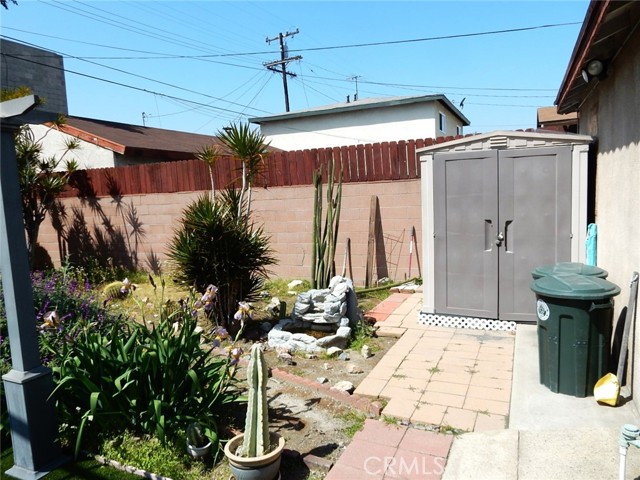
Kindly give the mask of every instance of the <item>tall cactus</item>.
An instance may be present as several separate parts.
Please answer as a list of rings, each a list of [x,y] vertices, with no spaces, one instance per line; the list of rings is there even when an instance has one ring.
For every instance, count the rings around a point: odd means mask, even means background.
[[[250,359],[247,370],[247,380],[249,388],[248,397],[248,402],[243,445],[242,452],[245,457],[255,457],[267,454],[270,448],[269,427],[267,397],[266,393],[268,377],[268,371],[262,350],[257,343],[252,346]]]
[[[338,186],[334,196],[335,176],[335,159],[331,159],[327,166],[327,209],[324,220],[324,230],[322,226],[323,209],[322,188],[322,167],[314,173],[313,180],[315,190],[314,203],[312,262],[312,288],[327,288],[330,280],[335,274],[335,255],[339,226],[342,191],[342,171],[340,171]]]

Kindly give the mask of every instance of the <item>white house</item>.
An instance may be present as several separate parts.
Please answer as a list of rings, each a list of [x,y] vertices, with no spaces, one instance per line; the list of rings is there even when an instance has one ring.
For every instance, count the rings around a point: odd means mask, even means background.
[[[270,141],[271,146],[285,150],[297,150],[416,139],[421,138],[462,135],[464,126],[468,126],[471,122],[443,95],[412,96],[366,99],[274,115],[249,119],[250,123],[259,124],[263,135]]]
[[[63,157],[68,141],[78,141],[79,147],[62,160],[75,159],[81,169],[104,168],[139,164],[191,159],[195,158],[195,153],[206,146],[214,145],[224,151],[218,139],[212,136],[126,124],[102,120],[68,116],[60,127],[53,127],[49,124],[30,124],[35,140],[40,141],[47,156],[53,156],[59,159]]]

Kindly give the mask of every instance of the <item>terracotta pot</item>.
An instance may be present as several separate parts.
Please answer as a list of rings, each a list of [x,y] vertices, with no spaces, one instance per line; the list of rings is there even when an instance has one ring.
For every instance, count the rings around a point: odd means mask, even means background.
[[[243,457],[231,452],[236,452],[243,442],[244,434],[240,434],[232,438],[225,446],[224,450],[227,457],[233,474],[236,480],[273,480],[279,477],[279,469],[281,461],[281,457],[285,444],[285,440],[279,434],[271,432],[270,435],[271,444],[277,444],[276,448],[263,456],[255,457]]]

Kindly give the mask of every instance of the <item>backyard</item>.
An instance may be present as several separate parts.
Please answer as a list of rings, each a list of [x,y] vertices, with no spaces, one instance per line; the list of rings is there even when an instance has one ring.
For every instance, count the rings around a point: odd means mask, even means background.
[[[376,338],[371,328],[364,327],[355,332],[343,358],[292,352],[289,358],[265,344],[266,335],[259,325],[277,321],[266,309],[274,295],[286,302],[289,314],[298,293],[307,286],[306,282],[290,291],[287,279],[267,281],[259,300],[252,304],[252,321],[236,339],[224,338],[216,348],[220,335],[213,337],[211,332],[220,331],[206,316],[204,308],[198,311],[199,351],[235,364],[231,385],[236,389],[234,401],[229,401],[214,418],[221,444],[243,428],[246,405],[241,398],[246,392],[245,380],[247,355],[253,343],[265,345],[265,355],[271,374],[268,384],[268,395],[270,428],[285,437],[287,449],[282,460],[288,479],[322,478],[329,464],[335,461],[365,420],[366,413],[355,408],[339,394],[330,390],[331,385],[346,379],[356,387],[396,339]],[[77,348],[87,327],[105,331],[109,318],[127,318],[151,331],[162,332],[167,310],[195,294],[160,276],[129,272],[129,281],[104,282],[94,288],[90,286],[86,273],[82,269],[69,267],[57,271],[32,274],[43,361],[53,369],[57,383],[73,383],[79,379],[62,381],[64,361],[55,354],[69,355],[67,344],[73,338]],[[77,461],[64,468],[59,478],[89,478],[114,478],[133,478],[128,474],[102,466],[85,455],[101,455],[111,460],[172,478],[230,478],[229,465],[220,450],[203,460],[191,460],[184,447],[184,426],[176,428],[175,438],[159,442],[154,433],[142,434],[123,421],[117,429],[100,427],[98,407],[94,426],[87,423]],[[81,425],[78,421],[83,412],[69,412],[68,393],[62,386],[57,412],[61,426],[61,439],[68,455],[73,456]],[[388,294],[387,288],[358,296],[360,307],[369,310]],[[142,393],[133,394],[123,387],[119,396],[128,395],[121,415],[134,412],[128,403],[145,398]],[[1,344],[3,374],[10,368],[8,345],[6,340]],[[11,465],[11,449],[3,448],[3,471]],[[3,404],[3,446],[8,445],[6,409]],[[367,359],[359,351],[366,343],[374,354]],[[0,307],[0,321],[5,339],[6,319],[4,310]],[[128,293],[109,299],[113,292],[128,285]],[[63,313],[65,308],[83,312],[83,316]],[[77,390],[72,395],[78,405],[83,403]],[[161,399],[167,403],[180,401],[175,396]],[[112,383],[117,383],[118,373],[110,372]],[[167,328],[166,335],[175,339],[175,333]],[[105,392],[105,408],[116,410],[117,406],[107,405]],[[127,366],[138,370],[144,368],[139,364]],[[102,270],[97,276],[105,278],[109,274]],[[57,312],[58,321],[49,314],[52,310]],[[172,405],[163,405],[169,415]],[[133,383],[132,368],[127,378]],[[134,363],[138,360],[133,356],[128,359]]]

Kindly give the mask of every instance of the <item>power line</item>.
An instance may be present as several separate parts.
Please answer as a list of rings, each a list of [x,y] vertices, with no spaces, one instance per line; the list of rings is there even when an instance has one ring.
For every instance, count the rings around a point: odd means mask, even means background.
[[[193,90],[166,82],[165,82],[148,77],[123,70],[118,68],[105,65],[99,63],[65,54],[66,58],[72,58],[76,59],[111,70],[128,75],[139,78],[187,92],[196,94],[219,101],[246,108],[246,105],[227,100],[204,93]],[[61,52],[43,48],[27,42],[22,43],[53,53],[60,54]],[[4,35],[0,35],[1,37],[13,40],[17,40],[10,37]],[[251,107],[255,110],[267,113],[266,111]],[[13,58],[23,58],[21,56]]]
[[[29,60],[18,56],[5,53],[0,53],[1,55],[42,66],[84,77],[125,88],[130,89],[171,99],[186,102],[215,110],[246,116],[244,113],[229,109],[182,98],[176,96],[163,93],[114,81],[64,68],[38,62],[34,60]]]
[[[413,39],[397,40],[352,44],[304,48],[300,49],[290,49],[289,52],[303,52],[366,47],[403,44],[452,39],[512,33],[567,26],[582,24],[582,22],[566,22],[568,23],[549,24],[527,27],[461,34],[457,34]],[[137,59],[157,59],[188,58],[192,59],[203,58],[211,58],[229,56],[272,55],[274,51],[258,51],[256,52],[242,52],[223,54],[181,55],[170,55],[159,53],[154,53],[155,57],[96,57],[96,59]]]

